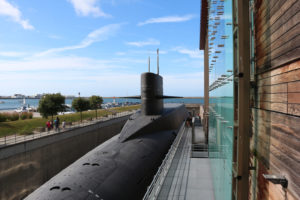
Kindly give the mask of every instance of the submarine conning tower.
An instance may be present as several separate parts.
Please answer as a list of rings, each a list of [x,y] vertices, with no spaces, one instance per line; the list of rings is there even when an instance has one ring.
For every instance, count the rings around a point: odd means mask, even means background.
[[[146,72],[141,75],[141,110],[142,114],[147,115],[157,115],[162,114],[163,110],[163,80],[162,76],[150,72]]]

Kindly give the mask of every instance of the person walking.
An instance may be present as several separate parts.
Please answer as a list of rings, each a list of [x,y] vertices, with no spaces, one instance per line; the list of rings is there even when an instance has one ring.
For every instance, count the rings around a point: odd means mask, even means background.
[[[66,124],[65,120],[63,120],[62,125],[63,130],[65,130],[65,126]]]
[[[54,129],[53,128],[53,121],[51,119],[50,124],[50,130]]]
[[[57,131],[57,120],[55,118],[53,123],[55,131]]]
[[[47,131],[49,132],[51,128],[51,125],[49,119],[46,123]]]
[[[58,131],[59,131],[59,118],[57,117],[54,122],[55,126],[55,130]]]

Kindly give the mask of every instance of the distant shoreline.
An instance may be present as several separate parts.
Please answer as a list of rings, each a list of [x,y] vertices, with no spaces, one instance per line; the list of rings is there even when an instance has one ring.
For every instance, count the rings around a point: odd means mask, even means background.
[[[0,99],[12,99],[23,100],[24,98],[11,98],[7,97],[3,98],[1,96]],[[27,99],[42,99],[40,98],[35,98],[29,97],[25,97],[26,100]],[[72,99],[77,98],[75,97],[73,98],[65,98],[68,99]]]
[[[182,99],[202,99],[205,97],[182,97]],[[104,99],[111,99],[115,98],[117,99],[121,98],[126,99],[126,97],[101,97]],[[23,98],[14,98],[6,97],[4,98],[0,97],[0,99],[21,99],[19,100],[25,99]],[[40,98],[26,97],[24,98],[27,99],[42,99]],[[73,99],[78,97],[68,97],[70,98],[65,98],[68,99]],[[88,97],[81,97],[84,98],[90,98]]]
[[[202,99],[205,97],[182,97],[182,99]],[[104,99],[110,99],[117,98],[115,99],[121,98],[126,99],[126,97],[101,97]]]

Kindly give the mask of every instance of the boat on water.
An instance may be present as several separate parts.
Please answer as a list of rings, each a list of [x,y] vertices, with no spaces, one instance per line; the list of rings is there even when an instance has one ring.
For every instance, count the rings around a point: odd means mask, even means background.
[[[19,113],[26,112],[33,112],[37,110],[37,108],[36,107],[32,107],[28,104],[26,104],[26,101],[24,97],[23,101],[23,105],[15,110],[15,111]]]
[[[0,104],[4,104],[5,102],[4,101],[0,101]]]
[[[16,109],[15,111],[19,113],[26,112],[32,112],[36,111],[36,108],[34,107],[30,107],[29,104],[27,105],[25,105],[21,107]]]
[[[58,112],[58,115],[71,114],[76,112],[72,109],[72,105],[70,104],[64,104],[65,109],[66,110],[62,112]]]

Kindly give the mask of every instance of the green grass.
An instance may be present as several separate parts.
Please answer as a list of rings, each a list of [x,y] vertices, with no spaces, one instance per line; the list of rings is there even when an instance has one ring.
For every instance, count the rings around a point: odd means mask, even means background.
[[[46,122],[47,120],[51,120],[51,116],[47,119],[43,118],[36,118],[23,120],[13,121],[4,122],[0,122],[0,137],[1,137],[14,134],[32,134],[34,130],[38,127],[44,127],[46,126]],[[141,108],[140,107],[140,105],[133,105],[135,106],[130,106],[114,108],[106,110],[102,110],[102,109],[97,111],[98,115],[98,117],[101,117],[109,115],[114,113],[128,111]],[[73,113],[75,114],[60,115],[59,117],[61,122],[64,120],[67,122],[76,122],[80,121],[80,113]],[[86,112],[82,112],[82,116],[83,120],[94,118],[96,117],[96,115],[95,111],[84,111]]]

